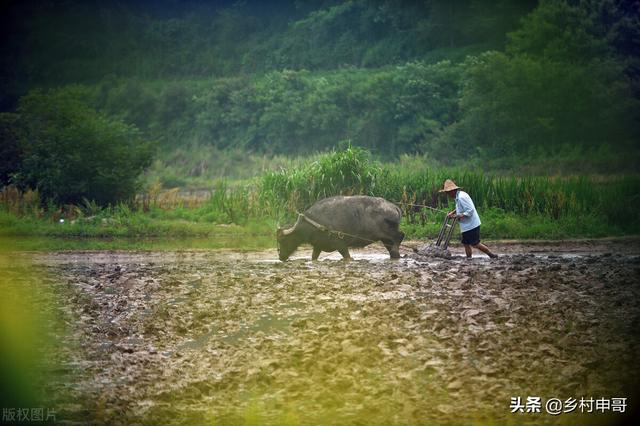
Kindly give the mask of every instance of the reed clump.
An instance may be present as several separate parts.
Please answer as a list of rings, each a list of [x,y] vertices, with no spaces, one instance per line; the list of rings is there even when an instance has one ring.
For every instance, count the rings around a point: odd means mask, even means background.
[[[402,208],[407,223],[423,223],[434,220],[432,216],[440,214],[432,209],[444,210],[453,208],[453,203],[439,192],[445,179],[452,179],[471,195],[477,208],[526,217],[531,215],[546,217],[552,220],[573,220],[578,223],[587,217],[595,219],[615,230],[638,232],[640,228],[640,198],[637,194],[640,180],[637,176],[618,176],[605,179],[586,176],[570,177],[524,176],[501,176],[483,172],[451,168],[435,168],[411,169],[395,164],[382,165],[372,159],[368,152],[355,148],[349,148],[344,151],[334,151],[323,156],[313,162],[298,168],[267,173],[262,178],[259,185],[262,203],[267,207],[264,211],[277,215],[289,216],[296,211],[302,211],[319,199],[334,195],[346,195],[363,194],[382,197],[398,204]]]
[[[42,216],[43,211],[40,205],[40,196],[38,190],[30,190],[22,191],[14,185],[9,185],[0,189],[0,207],[6,211],[17,216],[22,216],[29,215],[38,217]]]

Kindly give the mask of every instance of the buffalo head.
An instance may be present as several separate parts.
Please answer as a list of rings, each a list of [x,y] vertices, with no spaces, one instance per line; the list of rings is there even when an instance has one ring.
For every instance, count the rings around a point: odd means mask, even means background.
[[[296,223],[290,228],[278,228],[277,232],[278,252],[280,261],[286,261],[301,243],[301,238],[298,234],[297,229],[302,219],[302,216],[298,216]]]

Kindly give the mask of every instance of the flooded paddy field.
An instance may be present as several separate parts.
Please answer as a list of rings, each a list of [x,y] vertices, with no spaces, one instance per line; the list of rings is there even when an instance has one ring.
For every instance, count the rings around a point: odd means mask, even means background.
[[[508,243],[490,245],[501,257],[494,261],[474,252],[474,259],[466,260],[460,247],[453,248],[453,260],[406,257],[393,262],[381,245],[351,252],[355,260],[343,262],[336,253],[312,263],[309,250],[301,250],[289,262],[280,263],[274,250],[255,252],[214,251],[158,252],[63,252],[29,255],[40,284],[62,297],[52,308],[57,318],[64,318],[65,332],[59,331],[57,349],[47,357],[56,363],[43,386],[60,423],[129,424],[479,424],[490,422],[513,424],[616,424],[627,420],[636,406],[640,378],[640,251],[637,240],[536,245]],[[624,415],[611,409],[580,415],[580,408],[554,416],[545,412],[545,402],[549,399],[627,398]],[[512,398],[541,397],[541,413],[512,413]]]

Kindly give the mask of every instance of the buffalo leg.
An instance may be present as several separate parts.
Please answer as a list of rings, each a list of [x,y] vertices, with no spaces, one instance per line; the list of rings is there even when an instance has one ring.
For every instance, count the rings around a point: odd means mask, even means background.
[[[312,260],[317,260],[321,252],[321,250],[319,248],[315,247],[313,247]]]
[[[391,259],[396,259],[400,258],[399,248],[400,244],[398,241],[398,243],[394,242],[386,242],[382,241],[385,247],[388,251]]]
[[[351,258],[350,254],[347,247],[343,248],[338,250],[341,255],[342,255],[345,260],[350,260]]]

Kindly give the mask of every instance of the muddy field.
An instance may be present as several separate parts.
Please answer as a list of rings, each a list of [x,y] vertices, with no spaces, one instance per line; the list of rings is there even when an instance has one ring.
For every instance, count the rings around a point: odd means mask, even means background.
[[[171,252],[67,252],[30,255],[42,284],[63,297],[52,308],[57,318],[64,318],[66,332],[59,331],[57,349],[48,355],[52,372],[42,385],[60,423],[135,424],[483,424],[487,421],[512,424],[571,423],[614,424],[629,418],[610,409],[580,416],[580,408],[553,417],[544,411],[548,398],[627,398],[626,414],[638,407],[634,393],[640,382],[640,252],[637,240],[545,245],[505,243],[491,246],[501,257],[493,261],[480,254],[469,262],[457,246],[452,260],[407,257],[391,262],[381,245],[353,252],[354,260],[347,262],[326,254],[312,263],[309,251],[302,250],[288,263],[279,263],[275,251],[243,253],[227,251]],[[541,413],[511,413],[511,397],[542,397]]]

